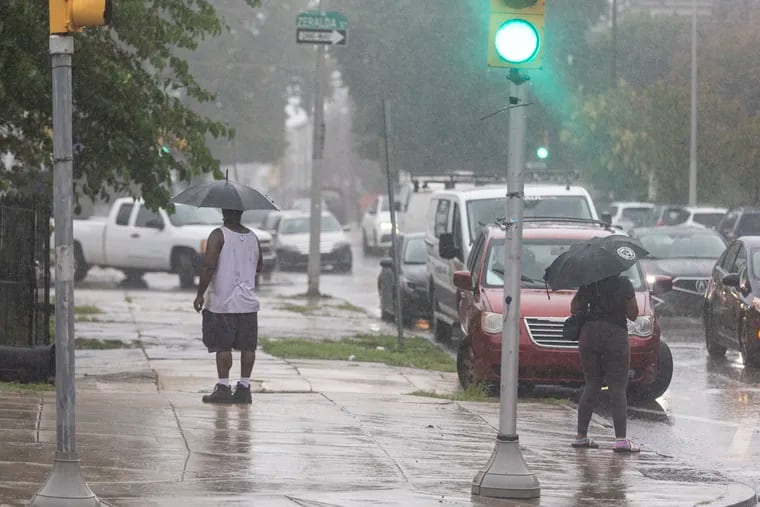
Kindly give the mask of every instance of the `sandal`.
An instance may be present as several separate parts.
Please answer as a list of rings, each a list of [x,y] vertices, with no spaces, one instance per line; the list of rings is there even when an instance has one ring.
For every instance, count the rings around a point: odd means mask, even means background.
[[[640,452],[640,448],[634,445],[628,438],[624,440],[620,440],[616,441],[615,447],[613,449],[614,452],[619,453],[627,453],[627,454]]]
[[[588,437],[581,439],[577,439],[570,445],[574,448],[592,448],[594,449],[599,448],[599,445]]]

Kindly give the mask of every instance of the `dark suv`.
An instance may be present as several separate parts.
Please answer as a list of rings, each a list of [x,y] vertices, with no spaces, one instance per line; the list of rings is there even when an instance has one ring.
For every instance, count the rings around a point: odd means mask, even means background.
[[[751,236],[760,235],[760,208],[739,207],[728,211],[717,227],[718,232],[729,242],[742,236]]]

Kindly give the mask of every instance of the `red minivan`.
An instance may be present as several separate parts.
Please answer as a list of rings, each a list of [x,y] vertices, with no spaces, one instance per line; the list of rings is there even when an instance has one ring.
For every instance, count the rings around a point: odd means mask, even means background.
[[[575,292],[571,290],[548,292],[543,279],[545,268],[571,245],[594,237],[620,233],[603,222],[548,219],[544,221],[526,221],[523,227],[521,313],[519,348],[519,380],[521,392],[529,392],[537,383],[579,387],[584,380],[579,358],[577,342],[563,340],[562,334],[563,322],[570,314],[570,302]],[[505,231],[503,224],[496,223],[486,226],[473,245],[467,266],[468,270],[453,273],[454,283],[459,290],[459,316],[464,336],[458,351],[457,366],[460,382],[464,388],[476,383],[498,386],[501,368],[501,349]],[[631,357],[629,375],[629,392],[640,399],[656,399],[667,390],[672,376],[673,362],[669,348],[660,338],[660,327],[649,295],[669,291],[673,283],[669,277],[658,277],[650,288],[638,263],[625,272],[636,292],[640,314],[635,322],[628,322]]]

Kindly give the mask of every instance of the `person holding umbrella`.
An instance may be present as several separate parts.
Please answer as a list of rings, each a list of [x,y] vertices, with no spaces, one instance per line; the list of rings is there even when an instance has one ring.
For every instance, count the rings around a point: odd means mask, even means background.
[[[649,253],[636,241],[622,234],[596,237],[586,242],[575,245],[562,254],[546,269],[545,281],[553,290],[579,288],[572,301],[570,310],[573,315],[581,314],[584,319],[579,338],[579,351],[585,382],[584,389],[579,402],[576,439],[571,445],[576,448],[599,448],[598,444],[588,437],[588,429],[593,412],[604,384],[608,385],[616,441],[613,451],[621,453],[633,453],[641,450],[627,438],[627,389],[630,354],[627,320],[635,321],[639,313],[634,289],[629,279],[621,274]]]
[[[278,209],[268,197],[249,187],[230,182],[226,179],[197,186],[186,190],[174,198],[172,202],[206,207],[222,208],[223,226],[211,232],[207,241],[206,249],[202,262],[199,285],[193,307],[198,312],[202,312],[202,328],[203,342],[210,353],[215,353],[218,380],[211,394],[203,396],[202,401],[206,403],[251,403],[250,378],[254,364],[258,338],[258,314],[260,303],[256,293],[255,274],[261,271],[262,263],[258,239],[253,232],[241,224],[242,211],[248,209]],[[233,362],[232,349],[241,351],[241,375],[233,394],[228,378]]]

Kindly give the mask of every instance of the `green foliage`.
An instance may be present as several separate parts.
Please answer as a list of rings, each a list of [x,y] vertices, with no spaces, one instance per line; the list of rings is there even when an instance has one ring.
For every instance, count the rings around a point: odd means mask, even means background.
[[[93,197],[108,191],[140,193],[151,207],[165,206],[170,196],[173,170],[183,180],[189,180],[193,175],[218,170],[218,161],[213,158],[206,144],[207,138],[230,137],[233,133],[226,125],[196,113],[178,97],[182,95],[200,103],[212,100],[214,95],[199,85],[189,71],[188,64],[177,53],[196,49],[198,41],[221,34],[224,28],[210,0],[124,0],[115,2],[113,23],[109,28],[87,30],[75,36],[75,53],[73,59],[73,121],[74,143],[83,146],[74,158],[74,175],[79,184],[78,191]],[[48,51],[47,3],[22,0],[0,1],[0,71],[0,152],[15,155],[14,167],[0,175],[0,188],[18,188],[34,181],[49,181],[52,152],[51,60]],[[158,143],[160,137],[172,145],[182,139],[188,144],[180,159],[160,154]],[[259,0],[243,0],[252,8]]]
[[[376,362],[390,365],[449,372],[457,371],[454,359],[430,341],[419,337],[407,337],[403,348],[399,348],[396,336],[372,335],[357,335],[336,341],[318,341],[298,339],[281,339],[275,340],[265,339],[261,341],[262,350],[271,355],[288,359],[300,359],[349,360],[353,355],[353,360],[361,362]]]
[[[490,387],[485,384],[474,384],[466,389],[457,391],[453,393],[443,393],[428,391],[424,391],[420,390],[409,393],[410,395],[424,397],[449,400],[453,401],[482,402],[499,402],[498,396],[490,396]]]

